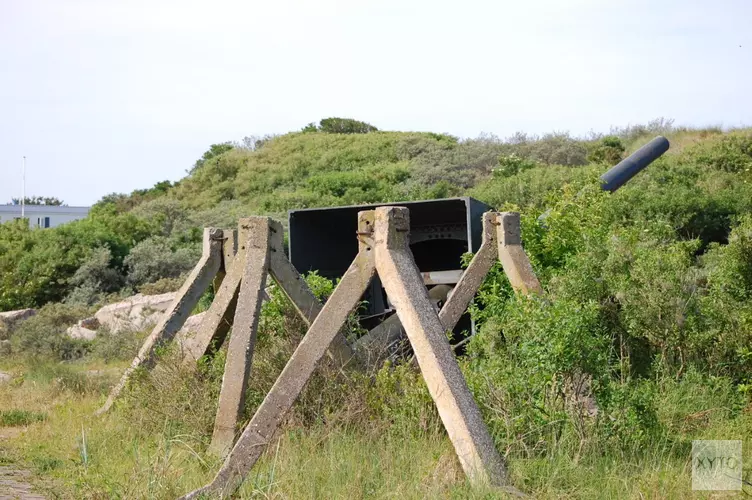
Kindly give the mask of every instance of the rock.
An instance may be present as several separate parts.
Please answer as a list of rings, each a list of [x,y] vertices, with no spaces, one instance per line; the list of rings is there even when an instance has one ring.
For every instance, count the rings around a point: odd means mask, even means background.
[[[195,333],[198,329],[206,313],[207,312],[203,312],[198,314],[188,317],[185,322],[178,334],[179,336],[183,336],[188,334]]]
[[[23,309],[21,310],[10,311],[4,312],[0,312],[0,318],[8,324],[9,324],[24,320],[36,315],[37,311],[34,309]]]
[[[9,340],[1,340],[0,343],[0,356],[10,355],[11,353],[11,344]]]
[[[67,335],[71,338],[76,339],[93,340],[97,335],[97,331],[86,328],[77,324],[68,328],[66,331]]]
[[[6,383],[11,381],[13,377],[9,374],[4,372],[0,372],[0,383]]]
[[[160,314],[170,306],[176,297],[176,292],[149,296],[138,294],[120,302],[103,307],[94,316],[102,327],[106,327],[113,333],[118,333],[130,331],[140,331],[152,327],[157,323]]]
[[[188,344],[193,341],[195,335],[206,313],[205,311],[187,318],[182,328],[180,329],[175,338],[181,349],[185,349]]]

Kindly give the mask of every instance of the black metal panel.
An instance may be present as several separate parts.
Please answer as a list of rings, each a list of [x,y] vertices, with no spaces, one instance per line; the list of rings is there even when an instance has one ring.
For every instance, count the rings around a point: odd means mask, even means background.
[[[482,226],[481,213],[493,209],[487,205],[469,197],[411,202],[401,202],[369,205],[293,210],[289,212],[289,254],[292,264],[302,273],[315,270],[327,278],[334,279],[341,277],[357,253],[358,247],[356,237],[358,212],[373,209],[379,206],[404,206],[410,209],[411,231],[420,242],[416,242],[413,249],[421,272],[459,268],[460,256],[470,248],[475,253],[481,242]]]
[[[292,264],[302,273],[316,270],[323,276],[333,280],[342,276],[357,254],[358,246],[356,237],[358,212],[373,209],[379,206],[404,206],[410,209],[411,233],[411,248],[418,268],[423,272],[460,269],[462,255],[469,250],[476,252],[481,244],[482,232],[482,214],[493,208],[470,197],[445,199],[312,209],[293,210],[289,212],[289,254]],[[379,280],[377,276],[364,296],[367,306],[364,315],[380,315],[387,310],[386,298]],[[468,317],[463,319],[456,331],[472,328]]]

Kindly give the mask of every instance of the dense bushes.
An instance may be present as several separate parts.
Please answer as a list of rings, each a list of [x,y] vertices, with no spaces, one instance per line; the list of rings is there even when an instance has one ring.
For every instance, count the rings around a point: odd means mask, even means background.
[[[379,132],[357,123],[324,120],[316,129],[267,139],[253,148],[216,144],[199,160],[189,176],[176,185],[162,183],[129,196],[109,196],[97,205],[88,219],[47,231],[32,231],[17,222],[0,225],[0,308],[8,309],[67,299],[67,306],[48,306],[22,329],[0,334],[13,339],[14,349],[64,360],[90,352],[109,360],[134,349],[135,341],[105,335],[94,345],[68,339],[61,331],[82,311],[73,304],[91,305],[124,286],[146,291],[173,289],[198,258],[200,226],[231,227],[240,216],[298,208],[470,194],[498,208],[522,210],[524,246],[546,290],[545,298],[515,297],[499,265],[489,274],[471,310],[481,331],[470,344],[462,367],[498,442],[507,450],[527,456],[546,454],[567,440],[579,443],[609,442],[619,449],[639,446],[671,429],[656,399],[663,389],[688,377],[722,387],[736,409],[746,403],[752,384],[752,188],[749,175],[752,152],[749,133],[677,132],[688,147],[670,152],[613,195],[600,191],[598,175],[656,133],[672,134],[671,123],[657,122],[645,128],[634,127],[583,142],[561,133],[532,138],[521,134],[504,141],[489,135],[465,141],[443,134]],[[373,418],[406,429],[436,429],[437,417],[420,377],[405,365],[384,367],[367,378],[338,383],[332,395],[325,377],[314,380],[297,419]],[[249,392],[247,414],[259,402],[305,329],[280,293],[272,289],[272,300],[264,305],[258,340],[257,377]],[[216,368],[208,367],[203,385],[160,396],[167,405],[179,405],[202,390],[216,391]],[[362,405],[349,416],[332,416],[336,405]],[[310,278],[324,297],[331,291],[331,284],[314,276]],[[205,425],[206,416],[196,416],[197,425]],[[212,409],[204,400],[201,413]]]
[[[161,236],[154,236],[139,243],[134,247],[124,261],[124,265],[127,269],[127,280],[130,285],[137,287],[144,284],[151,283],[163,278],[176,278],[193,268],[200,256],[200,247],[196,245],[175,248],[170,240]]]
[[[36,315],[20,323],[12,329],[10,337],[14,352],[34,358],[48,358],[58,360],[68,360],[80,358],[89,351],[90,342],[84,340],[72,339],[66,335],[66,328],[79,320],[88,316],[91,311],[82,307],[63,304],[50,304],[40,309]]]

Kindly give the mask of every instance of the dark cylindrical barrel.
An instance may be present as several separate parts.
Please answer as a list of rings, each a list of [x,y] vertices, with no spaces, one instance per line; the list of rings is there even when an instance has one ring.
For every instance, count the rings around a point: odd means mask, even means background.
[[[614,192],[654,161],[669,149],[670,143],[664,136],[658,136],[642,147],[634,153],[613,167],[601,176],[602,185],[602,189],[610,192]]]

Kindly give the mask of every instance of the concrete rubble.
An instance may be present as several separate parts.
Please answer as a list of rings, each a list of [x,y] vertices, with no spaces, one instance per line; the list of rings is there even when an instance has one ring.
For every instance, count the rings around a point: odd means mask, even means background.
[[[73,339],[93,340],[96,338],[97,334],[96,330],[92,330],[76,324],[70,327],[66,330],[66,334]]]
[[[4,312],[0,312],[0,320],[4,321],[7,325],[15,322],[24,320],[36,315],[37,311],[36,309],[23,309],[21,310],[10,311]]]
[[[144,330],[153,327],[159,320],[161,313],[168,309],[175,299],[176,292],[150,296],[138,294],[118,303],[108,305],[100,309],[94,316],[101,326],[107,328],[110,332],[115,333]]]

